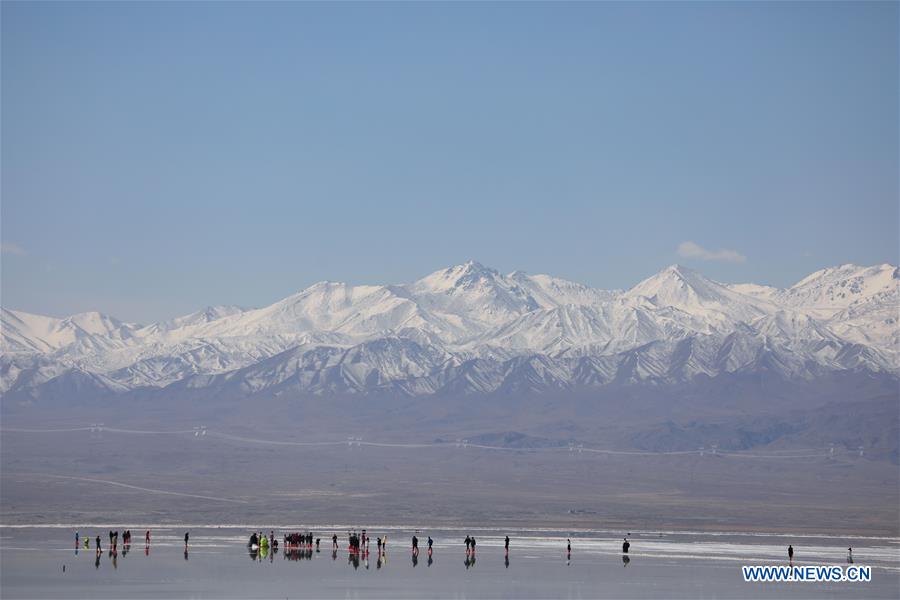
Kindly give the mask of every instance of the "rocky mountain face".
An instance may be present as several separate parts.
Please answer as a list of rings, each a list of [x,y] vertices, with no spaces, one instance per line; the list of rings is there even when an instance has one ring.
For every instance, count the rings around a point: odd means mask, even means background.
[[[461,394],[542,392],[630,383],[665,385],[728,374],[774,374],[791,380],[808,380],[825,373],[849,371],[897,375],[900,370],[900,278],[897,267],[844,265],[815,272],[787,290],[752,284],[723,285],[681,266],[671,266],[627,290],[601,290],[544,275],[503,274],[474,262],[439,270],[411,284],[354,286],[323,281],[262,309],[216,306],[165,322],[142,326],[92,312],[59,319],[3,309],[0,393],[9,401],[24,402],[50,395],[116,394],[144,388],[199,389],[236,394],[270,393],[335,394],[395,393],[411,396]]]

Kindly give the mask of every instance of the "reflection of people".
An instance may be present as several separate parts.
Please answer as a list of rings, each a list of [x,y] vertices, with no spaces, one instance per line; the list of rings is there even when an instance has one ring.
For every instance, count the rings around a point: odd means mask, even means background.
[[[630,559],[627,555],[623,555],[622,557],[623,563],[623,567],[627,567],[630,561]]]
[[[428,557],[427,565],[428,567],[432,566],[433,562],[433,558],[431,552],[429,552]]]
[[[412,553],[412,563],[413,567],[417,566],[418,562],[418,553],[417,551]]]
[[[187,546],[185,546],[184,553],[184,559],[186,562],[189,558],[189,554]]]
[[[505,556],[505,568],[508,568],[509,566],[510,561],[509,560],[508,551]]]

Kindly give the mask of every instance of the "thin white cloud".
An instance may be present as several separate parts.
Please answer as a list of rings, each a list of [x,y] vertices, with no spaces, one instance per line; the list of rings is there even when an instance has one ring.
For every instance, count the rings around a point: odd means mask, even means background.
[[[691,258],[709,261],[717,261],[739,263],[743,263],[747,261],[747,257],[734,250],[726,249],[711,251],[692,241],[684,241],[679,244],[677,248],[678,255],[685,258]]]
[[[24,248],[13,242],[2,242],[0,245],[0,251],[2,254],[9,255],[24,256],[27,254]]]

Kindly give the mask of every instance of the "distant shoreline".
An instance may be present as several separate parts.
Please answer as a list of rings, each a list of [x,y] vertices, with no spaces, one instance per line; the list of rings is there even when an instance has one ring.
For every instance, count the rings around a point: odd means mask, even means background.
[[[691,530],[671,529],[621,529],[576,527],[572,528],[556,527],[529,527],[511,524],[483,525],[471,526],[435,523],[426,525],[394,524],[362,524],[328,523],[315,524],[305,523],[196,523],[174,522],[140,523],[125,521],[95,523],[84,522],[70,523],[0,523],[0,529],[74,529],[97,528],[105,529],[130,528],[137,530],[156,529],[221,530],[226,529],[243,530],[306,531],[323,532],[357,530],[410,532],[408,531],[451,531],[481,533],[515,533],[524,537],[538,537],[541,533],[548,537],[598,537],[627,535],[632,537],[663,536],[760,537],[786,537],[820,539],[876,540],[900,542],[900,534],[866,535],[842,532],[810,532],[798,530],[789,531],[763,530],[721,530],[699,528]],[[560,534],[555,536],[545,534]]]

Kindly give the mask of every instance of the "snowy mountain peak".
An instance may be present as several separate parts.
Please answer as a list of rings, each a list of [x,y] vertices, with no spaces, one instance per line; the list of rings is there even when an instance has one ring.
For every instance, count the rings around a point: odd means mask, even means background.
[[[668,266],[661,271],[661,273],[670,273],[677,276],[684,277],[689,276],[692,274],[696,274],[696,271],[694,271],[677,263],[673,263]]]
[[[448,291],[463,288],[470,288],[482,281],[489,282],[501,276],[498,272],[492,269],[485,267],[477,261],[470,260],[462,264],[445,268],[429,275],[417,282],[421,288],[428,288],[434,291]]]
[[[729,291],[723,286],[704,277],[698,273],[679,265],[673,264],[658,273],[642,281],[626,293],[631,296],[643,296],[655,301],[661,305],[679,306],[686,302],[719,302],[728,297]]]
[[[470,259],[458,266],[465,269],[475,271],[479,271],[486,270],[495,272],[493,269],[487,268],[479,262],[473,259]]]
[[[655,275],[639,283],[624,294],[623,298],[634,303],[646,301],[658,308],[674,308],[687,314],[707,319],[718,327],[731,326],[739,322],[748,322],[770,312],[775,309],[767,300],[739,293],[722,284],[709,279],[697,272],[679,265],[671,265]]]
[[[471,334],[539,307],[539,303],[517,282],[475,261],[469,261],[462,264],[437,271],[405,287],[407,292],[423,310],[431,314],[439,313],[448,315],[448,321],[455,323],[464,334]]]

